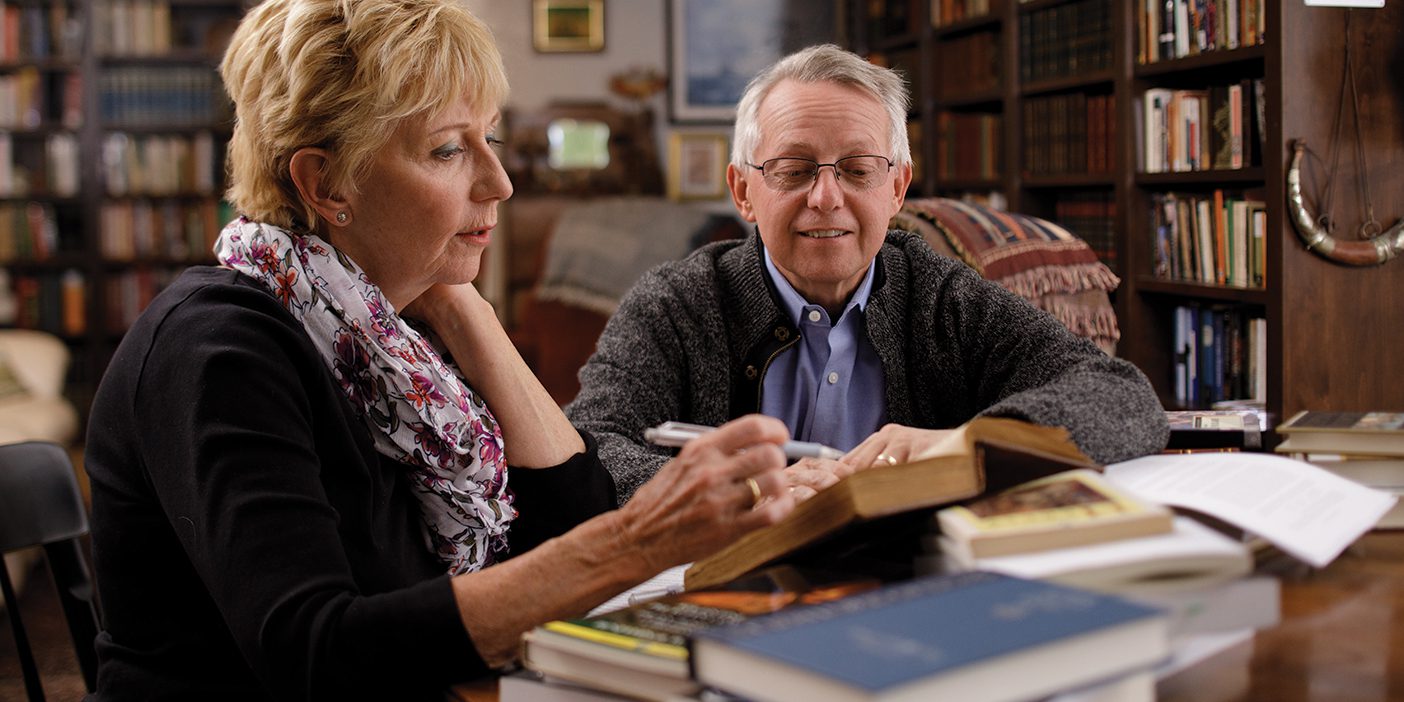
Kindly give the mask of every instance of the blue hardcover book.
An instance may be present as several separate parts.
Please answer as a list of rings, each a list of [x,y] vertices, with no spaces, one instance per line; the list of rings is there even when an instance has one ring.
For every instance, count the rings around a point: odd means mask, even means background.
[[[984,572],[973,572],[912,580],[816,607],[781,612],[734,625],[698,632],[692,643],[692,666],[698,682],[755,700],[801,700],[809,702],[864,700],[960,700],[967,702],[1033,699],[1145,669],[1169,655],[1167,616],[1162,611],[1098,593]]]

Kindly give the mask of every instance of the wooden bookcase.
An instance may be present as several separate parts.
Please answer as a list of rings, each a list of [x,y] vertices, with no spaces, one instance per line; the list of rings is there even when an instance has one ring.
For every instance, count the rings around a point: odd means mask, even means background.
[[[20,310],[12,325],[43,329],[63,337],[73,353],[67,393],[84,412],[115,346],[130,323],[161,287],[188,265],[212,261],[211,244],[230,212],[223,204],[225,146],[233,120],[215,68],[245,4],[239,0],[3,0],[4,12],[19,17],[9,34],[21,47],[0,60],[0,80],[37,73],[41,80],[24,88],[21,102],[34,105],[29,115],[0,130],[9,132],[10,154],[0,157],[0,215],[21,211],[26,217],[0,224],[0,261],[18,295]]]
[[[1397,80],[1397,46],[1404,29],[1404,7],[1355,11],[1262,0],[1262,43],[1215,49],[1148,63],[1140,53],[1139,0],[868,0],[853,4],[849,35],[853,49],[906,71],[913,83],[913,132],[925,137],[912,145],[920,170],[909,197],[994,192],[1009,209],[1057,220],[1068,212],[1059,205],[1082,197],[1103,203],[1111,266],[1123,280],[1113,299],[1123,333],[1117,352],[1147,372],[1167,408],[1205,405],[1208,401],[1182,402],[1176,396],[1175,308],[1188,305],[1227,310],[1240,317],[1265,319],[1265,407],[1276,422],[1302,409],[1404,410],[1404,387],[1393,375],[1404,340],[1404,319],[1396,309],[1404,284],[1404,261],[1357,269],[1331,262],[1305,249],[1288,219],[1286,180],[1294,140],[1304,139],[1313,150],[1303,173],[1304,191],[1312,211],[1321,204],[1331,160],[1340,152],[1333,193],[1339,238],[1351,237],[1365,217],[1357,181],[1352,107],[1346,103],[1339,139],[1332,136],[1341,96],[1348,11],[1360,110],[1361,136],[1376,217],[1385,228],[1404,215],[1404,204],[1396,195],[1404,178],[1404,132],[1397,127],[1404,102],[1404,83]],[[1262,201],[1265,213],[1263,282],[1257,287],[1182,282],[1155,275],[1155,235],[1150,212],[1156,197],[1169,193],[1210,196],[1217,190]],[[1144,95],[1148,89],[1194,90],[1257,81],[1263,85],[1260,160],[1232,168],[1146,174],[1144,166]],[[937,167],[940,113],[994,116],[999,122],[993,158],[1000,170],[988,177],[944,176]],[[1066,129],[1108,130],[1104,169],[1067,167],[1047,169],[1036,153]],[[964,74],[984,67],[943,70],[939,59],[955,44],[981,34],[992,35],[998,50],[998,85],[992,89]],[[1090,97],[1107,99],[1111,115],[1105,125],[1050,124],[1036,106]],[[1067,51],[1086,52],[1086,43],[1104,43],[1104,61],[1051,57],[1038,44],[1040,32],[1083,32]],[[1072,21],[1040,28],[1035,17],[1071,13]],[[1067,71],[1037,70],[1039,60],[1062,63]],[[1069,227],[1100,247],[1076,222]]]

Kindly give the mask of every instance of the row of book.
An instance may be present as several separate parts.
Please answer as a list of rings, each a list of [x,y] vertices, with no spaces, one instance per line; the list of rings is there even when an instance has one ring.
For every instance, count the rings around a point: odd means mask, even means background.
[[[14,63],[40,61],[55,59],[76,61],[80,53],[83,34],[81,22],[78,17],[76,1],[60,0],[48,0],[43,3],[0,1],[0,63]]]
[[[211,259],[214,243],[224,224],[234,217],[228,203],[211,198],[198,200],[172,199],[139,199],[107,202],[102,206],[100,218],[100,240],[99,249],[103,259],[111,261],[134,261],[152,259],[183,261],[206,261]]]
[[[1002,116],[998,114],[978,113],[958,113],[943,111],[937,115],[936,154],[936,174],[939,179],[973,180],[993,180],[1000,178],[1002,167]]]
[[[1175,673],[1206,640],[1241,639],[1280,620],[1279,581],[1267,573],[1254,573],[1256,553],[1274,550],[1318,568],[1329,564],[1395,502],[1391,496],[1348,483],[1307,463],[1271,455],[1209,453],[1151,456],[1108,466],[1101,472],[1054,430],[1011,420],[979,418],[956,430],[957,439],[919,461],[856,473],[797,506],[795,514],[694,565],[669,571],[581,617],[550,622],[525,634],[522,651],[527,671],[504,679],[499,691],[502,702],[532,699],[726,699],[791,700],[957,699],[966,700],[1059,699],[1153,700],[1155,680]],[[1332,493],[1338,509],[1302,514],[1283,511],[1272,487],[1287,481],[1307,492]],[[1035,477],[981,493],[1007,470]],[[1210,494],[1202,485],[1226,479],[1240,489]],[[1208,515],[1207,524],[1172,512],[1172,508]],[[864,569],[878,553],[888,556],[883,566]],[[905,574],[886,567],[907,558]],[[868,558],[841,558],[866,548]],[[735,568],[716,569],[728,557]]]
[[[1028,99],[1023,102],[1024,166],[1027,173],[1037,175],[1108,173],[1114,169],[1116,160],[1115,104],[1112,96],[1075,92]]]
[[[1054,220],[1086,242],[1102,263],[1114,271],[1118,270],[1119,258],[1116,238],[1117,232],[1116,199],[1113,191],[1105,189],[1082,191],[1069,191],[1059,194],[1054,204]]]
[[[60,253],[74,253],[82,250],[81,230],[71,218],[60,222],[60,210],[51,203],[30,201],[26,202],[0,202],[0,262],[44,261]],[[65,209],[63,215],[73,214]]]
[[[94,36],[98,53],[103,55],[122,56],[160,55],[169,53],[173,49],[170,3],[165,0],[96,0],[92,5],[94,16]]]
[[[992,31],[978,31],[961,35],[939,43],[936,47],[938,78],[938,99],[949,100],[974,95],[990,94],[999,89],[1001,81],[1002,67],[999,33]]]
[[[1149,89],[1143,95],[1140,107],[1143,129],[1142,171],[1148,173],[1197,171],[1215,169],[1237,169],[1261,164],[1262,141],[1265,137],[1262,120],[1263,84],[1262,80],[1245,80],[1240,82],[1201,89],[1174,90],[1162,88]]]
[[[29,274],[14,276],[12,293],[15,302],[14,319],[10,322],[19,328],[36,329],[59,335],[75,336],[83,334],[87,330],[86,307],[87,292],[85,276],[75,268],[66,271],[33,275]]]
[[[124,66],[105,68],[99,79],[98,95],[99,117],[103,124],[111,126],[206,126],[229,121],[232,113],[218,76],[207,68],[195,66]]]
[[[207,130],[188,135],[131,135],[121,132],[107,133],[103,143],[103,163],[106,192],[111,196],[141,195],[214,194],[221,179],[224,143]]]
[[[1210,305],[1206,306],[1187,305],[1176,307],[1173,312],[1173,349],[1174,395],[1176,403],[1182,407],[1208,407],[1217,402],[1247,399],[1261,402],[1266,399],[1267,353],[1266,322],[1265,318],[1248,316],[1240,308]]]
[[[990,0],[932,0],[930,4],[930,19],[933,26],[940,27],[967,19],[986,16],[990,14]]]
[[[1234,49],[1262,44],[1266,35],[1266,0],[1141,0],[1134,4],[1137,30],[1137,63],[1144,64],[1190,56],[1210,51]]]
[[[926,0],[865,0],[867,23],[866,30],[871,43],[876,44],[886,38],[914,34],[920,29],[918,20],[921,10],[919,4]]]
[[[1243,288],[1263,288],[1266,274],[1266,241],[1267,219],[1265,202],[1242,193],[1235,194],[1216,189],[1211,195],[1176,193],[1158,193],[1151,196],[1150,229],[1153,247],[1153,274],[1162,279]]]
[[[1276,429],[1285,439],[1276,448],[1277,452],[1296,456],[1346,479],[1393,495],[1401,501],[1377,523],[1378,528],[1404,528],[1404,412],[1304,410],[1298,413]]]
[[[6,131],[0,131],[0,197],[46,197],[69,198],[78,195],[80,184],[80,152],[78,137],[72,132],[57,132],[46,135],[42,140],[18,138]]]
[[[1113,45],[1112,23],[1114,10],[1111,0],[1081,0],[1021,14],[1019,31],[1020,79],[1024,83],[1107,70],[1112,67]]]
[[[77,129],[82,123],[82,75],[76,72],[41,72],[30,65],[0,76],[0,129],[36,129],[49,125],[58,125],[68,129]]]
[[[106,332],[113,334],[124,334],[155,296],[179,275],[181,268],[143,268],[124,271],[118,274],[105,276],[103,281],[102,314]]]

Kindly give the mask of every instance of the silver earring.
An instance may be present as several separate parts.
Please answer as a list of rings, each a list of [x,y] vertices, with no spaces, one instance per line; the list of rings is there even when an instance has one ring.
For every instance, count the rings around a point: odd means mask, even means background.
[[[348,214],[344,211],[339,211],[335,217],[337,223],[341,224],[345,224],[348,219]]]

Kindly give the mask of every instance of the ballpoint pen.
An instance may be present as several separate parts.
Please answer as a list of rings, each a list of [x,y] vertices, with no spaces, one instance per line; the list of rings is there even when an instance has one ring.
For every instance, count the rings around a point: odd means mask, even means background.
[[[681,447],[688,441],[704,433],[715,430],[715,427],[679,422],[669,421],[644,430],[644,439],[654,444],[662,446]],[[818,443],[789,440],[781,446],[787,458],[796,459],[811,457],[837,460],[845,454],[836,449]]]

